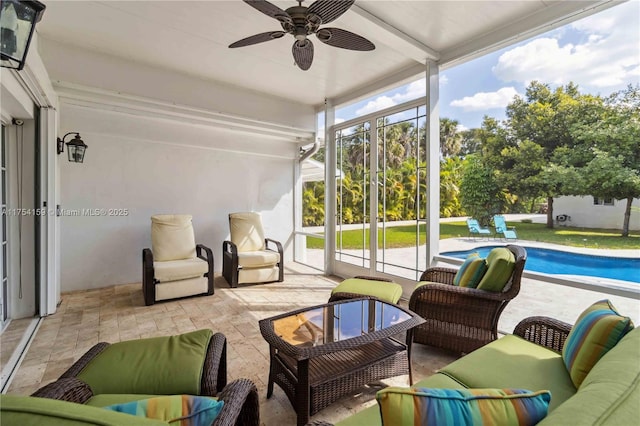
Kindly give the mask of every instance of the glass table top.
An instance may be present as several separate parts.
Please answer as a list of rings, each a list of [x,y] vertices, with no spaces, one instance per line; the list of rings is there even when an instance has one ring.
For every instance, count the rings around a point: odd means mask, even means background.
[[[412,316],[397,306],[371,299],[358,300],[312,308],[306,311],[273,320],[272,325],[275,334],[288,343],[299,347],[316,346],[345,340],[375,332],[409,320]]]

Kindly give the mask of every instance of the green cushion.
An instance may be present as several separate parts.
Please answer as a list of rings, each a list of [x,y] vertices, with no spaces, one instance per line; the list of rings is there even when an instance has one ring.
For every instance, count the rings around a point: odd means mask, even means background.
[[[397,303],[400,299],[402,295],[402,288],[399,284],[388,282],[371,280],[356,278],[350,278],[343,281],[334,288],[331,293],[332,295],[336,293],[351,293],[360,294],[366,296],[373,296],[390,303]]]
[[[470,388],[506,388],[540,390],[544,389],[551,391],[552,399],[549,408],[550,412],[576,393],[576,389],[572,382],[559,353],[525,340],[515,335],[507,335],[457,360],[441,369],[440,372],[454,378]]]
[[[336,423],[335,422],[335,426],[382,426],[378,404],[367,407],[367,408]]]
[[[95,394],[139,394],[162,395],[187,394],[199,395],[204,361],[209,343],[213,334],[212,330],[207,329],[179,335],[119,342],[111,345],[93,359],[78,375],[79,379],[89,384]]]
[[[150,419],[137,417],[125,414],[108,411],[103,409],[65,401],[43,398],[9,395],[0,395],[0,416],[2,425],[37,426],[84,426],[88,425],[109,426],[140,426],[167,425],[166,422]]]
[[[97,407],[105,407],[111,405],[125,403],[133,401],[137,401],[143,399],[153,398],[158,395],[142,394],[99,394],[91,397],[85,404],[86,405]]]
[[[224,404],[223,401],[201,396],[183,395],[172,395],[168,396],[161,396],[119,404],[109,405],[103,409],[124,413],[130,415],[166,421],[170,424],[175,424],[189,426],[210,426],[219,414]]]
[[[380,416],[380,411],[378,405],[373,405],[337,423],[336,426],[379,426],[383,424]],[[437,373],[416,383],[414,386],[447,389],[461,389],[465,387],[446,375]]]
[[[583,381],[578,392],[550,414],[540,425],[613,425],[636,425],[640,416],[640,329],[636,328],[630,332],[597,362]]]
[[[379,403],[383,426],[404,426],[449,424],[459,426],[493,425],[510,426],[533,426],[546,416],[551,395],[548,391],[533,391],[518,389],[436,389],[417,387],[389,387],[378,392],[376,398]]]
[[[504,288],[512,274],[515,266],[515,256],[510,250],[504,247],[499,247],[492,249],[486,259],[487,270],[477,286],[478,289],[488,291],[501,292]]]
[[[485,259],[479,257],[478,253],[473,253],[468,256],[455,275],[453,283],[454,285],[463,287],[476,288],[482,278],[487,271],[487,267]]]
[[[579,388],[584,379],[599,359],[618,343],[621,338],[633,328],[630,318],[619,315],[609,300],[601,300],[588,307],[577,319],[568,336],[562,351],[562,356],[567,369],[575,386]]]
[[[415,388],[416,387],[440,388],[445,389],[463,389],[467,387],[464,384],[449,376],[441,373],[437,373],[426,378],[421,380],[414,384]]]

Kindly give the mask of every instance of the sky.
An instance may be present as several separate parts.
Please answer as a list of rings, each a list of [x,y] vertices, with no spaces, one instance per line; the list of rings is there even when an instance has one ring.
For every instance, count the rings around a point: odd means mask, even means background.
[[[606,96],[631,84],[640,84],[640,0],[632,0],[575,22],[460,65],[440,72],[440,116],[457,120],[460,130],[480,127],[485,115],[500,119],[505,119],[505,108],[515,95],[524,95],[527,85],[534,80],[549,84],[554,87],[572,82],[577,84],[581,92]],[[422,79],[376,96],[336,110],[337,123],[424,96],[426,80]]]

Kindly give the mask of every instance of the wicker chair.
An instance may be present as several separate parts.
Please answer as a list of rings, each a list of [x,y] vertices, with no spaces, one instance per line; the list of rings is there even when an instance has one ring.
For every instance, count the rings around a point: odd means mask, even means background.
[[[515,255],[515,266],[503,292],[493,292],[453,285],[456,269],[439,267],[429,268],[422,275],[419,281],[428,281],[432,283],[417,288],[411,296],[408,308],[423,317],[427,321],[414,329],[414,342],[425,344],[460,353],[468,353],[496,339],[498,320],[507,303],[519,293],[522,274],[526,259],[526,249],[516,245],[505,246]]]
[[[226,352],[226,337],[221,333],[216,333],[211,338],[205,357],[200,386],[200,395],[207,396],[217,396],[219,400],[224,401],[223,409],[214,422],[214,426],[228,426],[239,425],[256,426],[260,425],[259,416],[259,403],[257,389],[254,383],[247,379],[237,379],[227,385]],[[37,397],[55,399],[84,404],[93,397],[94,393],[90,386],[77,377],[87,365],[88,365],[111,344],[102,341],[94,346],[77,361],[57,380],[37,390],[32,396]],[[153,363],[153,355],[149,360]]]

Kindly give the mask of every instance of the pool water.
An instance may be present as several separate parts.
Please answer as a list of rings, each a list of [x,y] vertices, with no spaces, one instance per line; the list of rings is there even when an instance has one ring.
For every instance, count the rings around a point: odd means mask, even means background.
[[[576,275],[613,279],[640,283],[640,258],[626,258],[599,256],[565,252],[556,250],[540,248],[525,247],[527,254],[527,259],[524,270],[549,274]],[[481,257],[486,257],[492,249],[500,246],[486,246],[464,251],[445,252],[440,255],[464,259],[471,253],[478,252]]]

